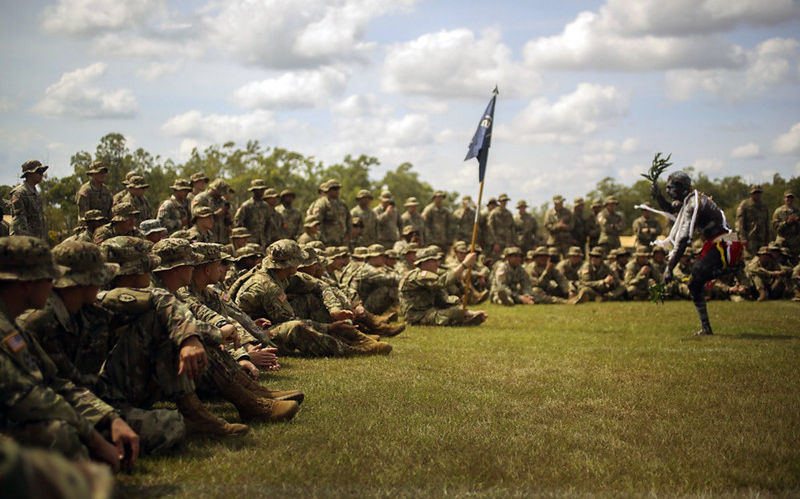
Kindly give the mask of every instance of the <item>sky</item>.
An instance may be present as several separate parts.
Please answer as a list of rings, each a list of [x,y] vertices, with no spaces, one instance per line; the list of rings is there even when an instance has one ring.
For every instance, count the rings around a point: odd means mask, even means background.
[[[559,193],[569,198],[586,194],[605,176],[629,185],[646,169],[656,152],[672,153],[674,168],[690,166],[714,179],[739,174],[752,183],[770,180],[776,172],[786,178],[800,175],[800,0],[697,0],[515,1],[473,2],[441,0],[134,0],[0,0],[0,184],[16,184],[24,160],[41,159],[55,176],[70,175],[69,157],[79,150],[93,151],[101,137],[112,131],[124,134],[129,145],[180,162],[195,148],[232,141],[243,146],[248,140],[293,150],[331,164],[348,154],[376,156],[382,164],[371,173],[375,179],[404,162],[411,162],[422,178],[438,188],[477,196],[477,161],[462,159],[495,84],[499,89],[485,188],[487,196],[501,193],[539,205]]]

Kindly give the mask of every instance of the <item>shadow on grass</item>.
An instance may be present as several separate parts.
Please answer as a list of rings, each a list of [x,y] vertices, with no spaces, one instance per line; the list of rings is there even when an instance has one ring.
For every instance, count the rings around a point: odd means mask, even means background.
[[[756,334],[758,333],[744,333],[740,334],[721,334],[718,336],[735,339],[754,340],[787,340],[800,339],[796,336],[784,335]]]
[[[122,498],[161,497],[175,495],[180,491],[180,486],[173,484],[136,485],[125,485],[118,482],[115,487],[115,497]]]

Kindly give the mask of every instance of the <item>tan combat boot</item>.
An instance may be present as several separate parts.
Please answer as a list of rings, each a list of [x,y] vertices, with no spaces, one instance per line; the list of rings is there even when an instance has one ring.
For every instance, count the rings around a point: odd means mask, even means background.
[[[292,420],[300,405],[294,401],[285,401],[273,400],[257,394],[243,384],[238,376],[223,387],[219,387],[222,396],[236,407],[243,421],[279,422]],[[245,373],[240,373],[245,377]]]
[[[183,397],[176,402],[178,410],[182,414],[187,429],[187,433],[216,436],[237,436],[246,434],[249,430],[248,426],[241,424],[229,423],[223,419],[212,414],[207,409],[197,397],[195,393],[192,393]]]
[[[236,382],[239,382],[243,386],[258,395],[275,400],[291,400],[296,401],[299,405],[304,399],[304,395],[302,391],[298,390],[271,390],[263,386],[251,378],[243,372],[240,372],[241,376],[237,375]]]

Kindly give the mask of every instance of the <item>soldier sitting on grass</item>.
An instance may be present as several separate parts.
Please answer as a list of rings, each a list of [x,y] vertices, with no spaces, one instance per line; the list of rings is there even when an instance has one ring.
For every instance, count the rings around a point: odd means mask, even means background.
[[[492,273],[492,281],[490,297],[492,303],[510,306],[517,304],[534,304],[533,290],[529,276],[522,265],[523,256],[522,251],[519,247],[512,246],[503,250],[503,259],[495,264]]]
[[[400,285],[400,294],[401,304],[406,323],[411,324],[441,326],[478,325],[487,319],[486,312],[479,310],[467,310],[461,306],[459,297],[447,294],[446,288],[459,280],[467,267],[476,261],[477,253],[469,253],[460,264],[453,269],[445,272],[439,272],[442,255],[434,245],[419,251],[415,263],[417,267],[404,277]]]

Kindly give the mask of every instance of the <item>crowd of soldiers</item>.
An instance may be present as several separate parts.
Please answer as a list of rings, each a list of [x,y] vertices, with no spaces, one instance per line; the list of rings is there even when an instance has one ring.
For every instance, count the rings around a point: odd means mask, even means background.
[[[108,168],[98,161],[86,171],[90,179],[75,193],[81,224],[72,236],[51,249],[47,243],[42,199],[36,188],[48,166],[32,160],[22,164],[22,183],[11,191],[11,224],[0,237],[0,387],[4,399],[0,444],[14,447],[4,455],[17,455],[19,466],[37,466],[28,457],[29,447],[43,447],[71,459],[93,458],[117,468],[133,465],[139,452],[157,454],[175,448],[187,434],[230,436],[245,434],[251,422],[274,422],[292,420],[305,396],[301,390],[275,390],[258,383],[280,368],[279,356],[337,357],[390,354],[392,347],[386,339],[402,333],[406,324],[442,326],[477,326],[487,320],[487,312],[466,307],[489,301],[499,305],[576,304],[588,301],[646,300],[663,281],[667,255],[663,247],[653,244],[665,230],[646,204],[633,224],[633,248],[622,247],[620,236],[628,227],[614,197],[587,203],[576,197],[569,209],[559,194],[545,215],[543,228],[521,200],[512,215],[507,194],[489,200],[479,213],[467,195],[452,213],[445,205],[446,193],[437,190],[420,213],[421,202],[412,196],[404,200],[402,213],[391,192],[359,191],[351,209],[339,197],[342,185],[334,178],[319,185],[319,197],[303,212],[293,205],[295,195],[289,188],[279,192],[257,178],[247,188],[252,197],[233,210],[230,185],[200,173],[173,182],[172,195],[153,210],[143,196],[148,186],[141,174],[128,174],[123,191],[113,195],[105,184]],[[708,291],[711,298],[736,300],[797,298],[800,287],[800,214],[791,191],[770,219],[757,185],[737,209],[736,226],[751,257],[747,265],[715,281]],[[667,296],[689,299],[687,284],[693,256],[687,251],[668,286]],[[207,410],[204,400],[212,394],[235,405],[242,423],[231,423]],[[102,473],[79,468],[83,483],[95,482]],[[158,401],[171,401],[177,409],[153,408]],[[474,220],[478,220],[477,240],[472,244]]]

